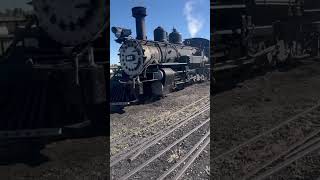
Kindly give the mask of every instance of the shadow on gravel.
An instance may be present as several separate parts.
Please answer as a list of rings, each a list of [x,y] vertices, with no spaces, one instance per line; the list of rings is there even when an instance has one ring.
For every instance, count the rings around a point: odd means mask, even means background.
[[[266,75],[266,73],[275,71],[282,72],[288,72],[304,64],[303,62],[296,62],[296,63],[288,65],[282,65],[275,68],[268,68],[264,69],[262,68],[251,70],[246,69],[244,70],[239,70],[235,72],[228,77],[217,79],[217,83],[214,86],[214,88],[211,88],[211,94],[215,95],[221,93],[225,91],[231,90],[237,87],[242,87],[241,83],[247,80],[253,79],[257,77],[261,77]]]
[[[124,108],[124,106],[120,106],[112,105],[110,107],[110,114],[115,114],[116,113],[121,114],[125,113]]]
[[[128,105],[110,105],[110,109],[109,110],[110,114],[122,114],[126,113],[125,108],[125,107],[137,105],[149,105],[149,104],[153,106],[163,106],[162,102],[161,100],[163,99],[170,98],[170,94],[175,93],[173,92],[178,92],[188,87],[190,87],[197,84],[202,84],[209,83],[207,80],[206,82],[202,82],[189,85],[186,85],[186,86],[172,91],[162,96],[154,96],[149,94],[142,96],[144,97],[139,97],[139,100],[135,102],[133,102]]]
[[[5,165],[11,165],[20,163],[25,164],[32,167],[40,166],[42,164],[49,161],[49,158],[46,156],[40,153],[40,151],[39,151],[31,153],[21,152],[23,154],[14,154],[14,157],[12,153],[11,158],[6,157],[8,158],[1,159],[0,164],[0,166]]]
[[[0,166],[4,166],[17,164],[21,163],[33,167],[39,166],[47,162],[52,160],[41,152],[48,144],[52,143],[56,143],[60,141],[64,141],[68,139],[79,139],[92,138],[96,137],[105,136],[109,134],[108,130],[97,130],[92,127],[88,127],[81,129],[74,130],[70,130],[65,134],[67,135],[52,138],[31,140],[13,140],[0,143]],[[66,156],[70,156],[67,153]]]
[[[155,102],[159,101],[164,98],[166,98],[166,96],[162,97],[147,97],[135,103],[131,103],[130,105],[126,105],[129,106],[136,105],[151,104]],[[123,114],[127,111],[124,110],[126,106],[120,105],[110,105],[110,114]]]
[[[31,166],[38,166],[45,162],[46,162],[50,159],[39,152],[45,147],[44,143],[32,141],[31,140],[29,141],[22,141],[24,142],[18,141],[2,142],[1,145],[0,162],[0,166],[3,165],[10,165],[14,164],[21,163]]]

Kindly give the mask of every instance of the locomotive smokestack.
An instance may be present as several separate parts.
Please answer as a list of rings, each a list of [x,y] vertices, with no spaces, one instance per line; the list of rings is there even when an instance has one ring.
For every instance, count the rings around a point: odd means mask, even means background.
[[[132,15],[136,20],[136,30],[137,38],[135,39],[142,40],[146,40],[146,33],[145,20],[146,12],[146,8],[144,7],[136,7],[132,8]]]

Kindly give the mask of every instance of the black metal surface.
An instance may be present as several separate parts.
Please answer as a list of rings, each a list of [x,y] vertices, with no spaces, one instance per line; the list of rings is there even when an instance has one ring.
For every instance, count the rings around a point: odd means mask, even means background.
[[[167,32],[160,26],[158,27],[154,30],[154,41],[158,41],[162,42],[167,41]]]
[[[132,9],[132,15],[135,19],[136,17],[136,33],[137,37],[136,39],[142,40],[146,40],[146,31],[145,20],[146,12],[146,8],[144,7],[135,7],[133,8]]]
[[[199,48],[200,49],[204,50],[204,55],[208,57],[210,57],[210,41],[208,39],[200,38],[188,38],[190,39],[185,39],[183,42],[183,44],[190,46]]]
[[[1,65],[0,90],[1,97],[0,108],[0,131],[8,131],[30,129],[57,128],[82,122],[86,120],[86,104],[101,103],[101,99],[105,98],[105,92],[101,93],[101,88],[94,86],[100,81],[93,81],[99,79],[104,78],[104,75],[87,75],[87,69],[80,69],[80,71],[86,74],[88,79],[88,80],[81,78],[80,81],[81,86],[76,86],[74,82],[73,73],[74,69],[70,67],[52,68],[36,68],[29,65]],[[89,79],[93,80],[91,87],[98,88],[91,91],[83,92],[87,89],[90,89],[90,84],[87,82]],[[90,99],[85,100],[84,95]],[[98,93],[93,95],[88,93]]]
[[[107,99],[105,90],[106,88],[106,82],[107,84],[105,77],[106,77],[103,66],[97,66],[95,67],[90,67],[82,69],[80,76],[81,79],[83,84],[82,83],[84,93],[83,97],[85,98],[85,103],[88,104],[97,104],[104,103]]]
[[[125,105],[129,104],[129,103],[134,101],[137,100],[138,94],[139,93],[135,91],[133,87],[133,84],[129,83],[123,83],[119,82],[120,79],[116,77],[114,77],[114,78],[110,80],[110,102],[111,104],[114,103]]]
[[[174,27],[173,30],[169,35],[169,42],[175,44],[182,44],[182,36]]]

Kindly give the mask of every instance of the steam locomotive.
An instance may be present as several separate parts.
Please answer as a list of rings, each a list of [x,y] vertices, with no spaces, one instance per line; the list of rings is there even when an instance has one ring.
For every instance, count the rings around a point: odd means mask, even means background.
[[[162,27],[157,27],[154,31],[154,41],[146,40],[146,30],[145,25],[146,7],[133,7],[132,14],[136,19],[136,29],[137,39],[130,37],[132,30],[118,27],[112,27],[112,31],[117,38],[116,41],[121,44],[119,51],[120,66],[121,68],[118,72],[114,74],[111,80],[110,90],[111,94],[110,97],[111,105],[123,105],[139,101],[148,97],[157,97],[162,96],[174,90],[180,89],[189,84],[195,82],[200,82],[209,79],[209,41],[202,38],[196,38],[186,39],[183,43],[180,33],[174,28],[172,33],[168,34]]]
[[[106,2],[102,0],[72,1],[64,1],[54,0],[50,1],[32,0],[32,4],[34,10],[32,14],[27,15],[22,23],[16,22],[15,29],[7,35],[12,39],[0,37],[0,42],[8,41],[2,44],[3,52],[0,56],[0,139],[2,144],[4,139],[10,140],[17,139],[30,139],[51,136],[60,136],[64,134],[83,127],[107,128],[106,113],[105,109],[107,100],[106,91],[107,73],[106,56],[107,52],[106,31],[107,21]]]
[[[294,63],[302,58],[314,56],[319,56],[319,37],[320,3],[316,0],[222,0],[214,0],[211,5],[211,20],[214,25],[212,34],[213,42],[211,45],[211,56],[213,64],[212,73],[213,79],[218,79],[227,72],[236,72],[237,69],[250,68],[257,68],[267,69]]]

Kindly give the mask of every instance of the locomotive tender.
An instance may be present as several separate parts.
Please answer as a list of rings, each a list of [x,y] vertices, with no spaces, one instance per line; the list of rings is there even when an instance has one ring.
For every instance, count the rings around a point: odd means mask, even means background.
[[[211,12],[213,32],[211,35],[213,42],[211,45],[211,56],[213,64],[212,73],[214,79],[219,78],[220,74],[225,74],[236,69],[247,67],[257,67],[265,69],[268,67],[275,67],[294,62],[302,58],[313,56],[319,56],[320,2],[316,0],[214,0],[211,4]]]
[[[113,26],[112,30],[118,39],[115,41],[122,44],[119,50],[119,55],[121,70],[116,73],[111,81],[111,98],[110,100],[112,105],[121,105],[140,100],[148,96],[162,96],[174,90],[182,88],[188,83],[206,81],[209,77],[209,65],[208,61],[209,51],[209,41],[201,38],[196,38],[186,39],[183,43],[181,35],[177,30],[173,28],[173,32],[168,35],[166,31],[160,26],[154,30],[154,41],[147,40],[146,35],[145,21],[146,11],[146,7],[133,7],[132,14],[136,19],[136,39],[130,37],[131,30]]]

